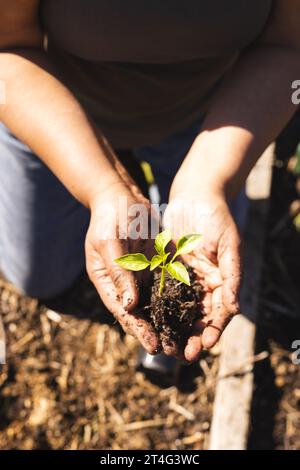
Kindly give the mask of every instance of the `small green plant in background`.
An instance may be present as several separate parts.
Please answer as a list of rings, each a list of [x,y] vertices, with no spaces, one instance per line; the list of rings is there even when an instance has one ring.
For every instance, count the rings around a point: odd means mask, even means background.
[[[154,244],[154,246],[156,253],[150,261],[143,253],[127,254],[115,259],[115,260],[119,265],[128,270],[135,271],[141,271],[149,267],[151,271],[158,268],[161,269],[161,273],[159,295],[161,295],[164,289],[166,270],[171,277],[187,285],[190,285],[190,280],[188,272],[185,266],[180,261],[176,261],[176,258],[180,255],[187,254],[193,251],[196,247],[198,245],[201,234],[194,233],[181,237],[176,244],[176,251],[172,258],[168,261],[168,259],[171,253],[165,251],[168,244],[172,239],[172,235],[169,230],[165,230],[157,235]]]
[[[296,162],[295,166],[294,171],[297,176],[300,176],[300,143],[299,143],[296,150]]]

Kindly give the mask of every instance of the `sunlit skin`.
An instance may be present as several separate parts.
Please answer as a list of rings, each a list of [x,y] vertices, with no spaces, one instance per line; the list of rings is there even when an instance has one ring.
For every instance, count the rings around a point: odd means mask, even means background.
[[[173,182],[167,216],[168,225],[177,227],[184,216],[184,211],[195,199],[203,206],[205,215],[195,220],[191,229],[203,234],[202,246],[192,255],[187,255],[187,260],[195,267],[206,290],[204,320],[197,324],[189,339],[184,352],[185,358],[190,361],[197,359],[202,348],[210,348],[216,343],[232,316],[239,312],[238,297],[240,274],[239,236],[227,204],[237,193],[260,154],[282,129],[297,109],[291,100],[291,83],[300,77],[300,0],[276,0],[274,4],[273,13],[265,30],[258,42],[241,55],[230,78],[216,95],[203,127],[204,131],[198,137]],[[99,235],[103,222],[99,208],[105,200],[115,201],[117,210],[117,196],[126,196],[131,203],[144,202],[148,204],[117,159],[98,129],[93,128],[88,117],[74,97],[56,77],[55,64],[51,63],[42,47],[42,38],[37,13],[39,4],[38,0],[0,0],[0,79],[7,83],[7,103],[0,106],[0,120],[35,152],[80,202],[91,209],[91,221],[86,240],[86,256],[88,273],[104,302],[126,331],[135,335],[150,353],[155,353],[160,347],[158,339],[150,325],[132,314],[138,302],[138,288],[133,273],[123,269],[112,260],[130,251],[139,252],[145,249],[145,243],[127,241],[101,242]],[[162,345],[167,354],[183,356],[175,344],[173,348]],[[181,210],[174,210],[178,197],[183,202]]]

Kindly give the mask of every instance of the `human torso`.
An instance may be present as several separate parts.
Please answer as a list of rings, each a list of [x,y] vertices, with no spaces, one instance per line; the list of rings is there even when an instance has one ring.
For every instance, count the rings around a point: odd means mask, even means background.
[[[186,124],[205,108],[205,102],[238,53],[255,40],[263,29],[270,12],[273,0],[89,0],[42,0],[41,17],[49,42],[49,51],[69,85],[116,146],[132,146],[160,139],[163,134],[169,133]]]

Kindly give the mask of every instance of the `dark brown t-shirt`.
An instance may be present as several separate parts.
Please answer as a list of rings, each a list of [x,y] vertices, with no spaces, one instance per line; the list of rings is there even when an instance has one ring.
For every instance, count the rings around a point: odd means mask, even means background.
[[[115,147],[132,147],[159,142],[163,138],[191,124],[207,111],[210,98],[226,72],[232,65],[240,52],[258,37],[265,25],[271,10],[273,0],[60,0],[41,0],[41,17],[49,42],[48,51],[56,64],[64,80]]]

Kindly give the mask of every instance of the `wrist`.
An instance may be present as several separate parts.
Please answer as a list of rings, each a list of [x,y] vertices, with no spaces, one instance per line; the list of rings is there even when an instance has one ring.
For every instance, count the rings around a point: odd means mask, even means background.
[[[218,199],[227,200],[226,183],[216,177],[217,175],[210,173],[201,165],[197,164],[198,165],[191,165],[180,168],[172,184],[170,192],[170,200],[181,197],[192,199],[201,199],[205,200],[212,199]]]
[[[107,181],[105,185],[99,184],[94,188],[89,191],[87,195],[87,207],[92,211],[101,205],[106,203],[110,203],[114,204],[120,197],[130,196],[130,192],[125,184],[122,179],[117,177]]]
[[[196,138],[192,146],[180,168],[172,184],[171,195],[183,192],[197,195],[204,198],[213,196],[222,198],[229,202],[235,197],[243,183],[243,179],[240,173],[239,165],[231,162],[234,156],[233,149],[227,151],[214,133],[205,131]],[[239,162],[238,154],[234,160]],[[240,149],[236,153],[241,154]]]

